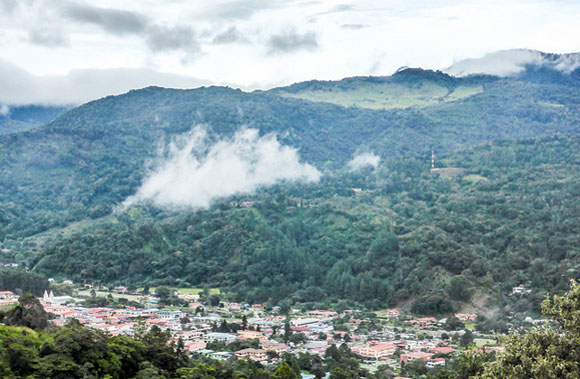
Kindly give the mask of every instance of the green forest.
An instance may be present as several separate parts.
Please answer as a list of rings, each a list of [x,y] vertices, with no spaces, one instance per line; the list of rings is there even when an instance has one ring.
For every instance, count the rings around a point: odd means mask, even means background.
[[[394,305],[412,298],[414,312],[426,314],[450,313],[473,301],[480,305],[482,311],[504,307],[512,311],[539,310],[539,305],[546,293],[565,291],[568,279],[577,277],[579,237],[580,137],[558,137],[492,143],[441,157],[440,164],[449,167],[460,167],[465,170],[458,175],[446,176],[430,172],[428,159],[392,158],[377,168],[326,176],[317,184],[286,184],[261,190],[255,195],[223,200],[208,211],[173,212],[142,206],[42,238],[40,253],[28,258],[33,271],[52,276],[97,283],[186,287],[219,287],[235,300],[254,302],[297,302],[358,303],[372,309]],[[510,297],[511,288],[524,283],[532,292],[524,297]],[[254,200],[253,207],[239,207],[241,200]]]
[[[372,309],[403,304],[420,314],[445,314],[465,308],[491,316],[507,312],[537,312],[546,293],[563,293],[568,279],[578,276],[578,182],[580,90],[573,80],[560,80],[543,73],[513,78],[479,76],[456,78],[430,70],[408,69],[384,78],[362,77],[333,82],[308,82],[270,91],[245,92],[221,87],[175,90],[151,87],[97,100],[71,110],[42,127],[0,136],[0,261],[17,263],[36,274],[94,284],[220,288],[230,299],[275,304],[321,304],[357,305]],[[218,201],[208,210],[168,210],[142,204],[120,212],[117,207],[138,189],[152,161],[159,156],[157,147],[191,130],[194,125],[206,125],[213,141],[233,134],[243,126],[257,128],[261,134],[275,133],[283,144],[297,148],[303,161],[316,166],[323,174],[318,184],[284,183]],[[378,168],[348,171],[345,164],[359,151],[370,151],[383,158]],[[404,105],[385,97],[382,106],[370,107],[366,98],[392,94],[405,88]],[[458,168],[451,174],[430,171],[431,149],[437,153],[437,167]],[[524,284],[531,292],[524,296],[510,296],[512,287]],[[419,99],[425,88],[437,89]],[[36,283],[25,289],[38,293]],[[246,200],[254,203],[249,207],[240,206]]]

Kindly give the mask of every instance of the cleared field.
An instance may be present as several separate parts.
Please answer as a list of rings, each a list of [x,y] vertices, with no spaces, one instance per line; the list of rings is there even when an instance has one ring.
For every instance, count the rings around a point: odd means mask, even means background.
[[[411,87],[396,84],[382,85],[366,85],[362,87],[347,89],[318,90],[314,89],[308,89],[298,92],[280,92],[280,96],[298,98],[315,102],[324,102],[331,103],[346,107],[353,107],[373,109],[390,109],[416,107],[421,107],[459,100],[474,95],[483,91],[482,86],[460,86],[451,91],[446,87],[433,83],[426,82],[419,86]]]
[[[199,288],[174,288],[177,292],[178,294],[185,295],[194,295],[199,294],[203,292],[203,289]],[[210,295],[220,295],[221,293],[220,289],[218,288],[211,288],[209,291]],[[153,287],[149,289],[150,293],[154,293],[155,291],[155,287]],[[144,289],[142,288],[138,290],[142,291]]]

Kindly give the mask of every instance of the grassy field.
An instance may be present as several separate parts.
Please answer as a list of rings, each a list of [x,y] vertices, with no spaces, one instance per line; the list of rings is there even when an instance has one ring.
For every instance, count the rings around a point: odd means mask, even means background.
[[[317,102],[324,102],[331,103],[346,107],[353,107],[373,109],[390,109],[416,107],[421,107],[459,100],[474,95],[483,91],[482,86],[460,86],[451,92],[445,87],[432,83],[425,83],[420,86],[410,88],[407,86],[395,84],[383,85],[366,85],[363,87],[349,89],[323,90],[313,90],[307,89],[300,92],[291,93],[289,92],[280,92],[282,96],[302,99]]]
[[[180,295],[194,295],[199,294],[203,292],[203,289],[199,288],[175,288]],[[219,288],[211,288],[209,291],[210,295],[219,295],[222,293],[221,292]],[[153,287],[149,289],[150,293],[154,293],[155,291],[155,287]],[[138,290],[143,291],[143,287]]]

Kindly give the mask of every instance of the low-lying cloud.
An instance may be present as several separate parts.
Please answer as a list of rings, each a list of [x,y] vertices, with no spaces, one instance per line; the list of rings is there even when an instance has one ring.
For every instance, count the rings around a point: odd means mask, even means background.
[[[376,154],[369,152],[364,153],[360,153],[355,155],[352,160],[347,163],[347,167],[352,171],[359,170],[363,168],[368,167],[376,168],[380,161],[380,157]]]
[[[0,116],[6,116],[10,113],[10,109],[7,105],[3,104],[0,104]]]
[[[75,70],[64,76],[35,76],[15,65],[0,58],[0,103],[12,105],[44,104],[53,105],[61,105],[78,104],[110,95],[122,94],[130,90],[153,85],[177,88],[194,88],[210,83],[201,79],[179,75],[164,73],[148,69],[111,69]]]
[[[473,74],[483,74],[499,76],[503,77],[516,75],[526,69],[526,66],[544,66],[565,73],[569,73],[580,67],[580,54],[571,54],[551,55],[534,50],[524,49],[513,49],[490,53],[480,58],[468,59],[458,62],[442,71],[455,76],[465,76]]]
[[[126,200],[122,206],[127,207],[137,203],[145,203],[149,202],[162,207],[177,207],[208,208],[215,200],[238,194],[251,193],[260,187],[272,185],[284,181],[294,181],[315,182],[319,180],[321,174],[315,167],[301,162],[297,150],[281,144],[273,134],[260,136],[257,129],[242,129],[233,136],[210,144],[204,127],[196,127],[193,131],[170,144],[167,153],[145,179],[135,195]]]

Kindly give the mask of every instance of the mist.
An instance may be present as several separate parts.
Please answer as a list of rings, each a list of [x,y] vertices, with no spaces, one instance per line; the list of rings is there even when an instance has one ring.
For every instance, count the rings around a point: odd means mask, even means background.
[[[368,167],[376,168],[380,161],[380,157],[372,152],[368,152],[364,153],[360,153],[356,154],[355,155],[352,160],[347,163],[347,167],[352,171],[359,170],[363,168]]]
[[[123,204],[123,208],[139,203],[149,203],[162,207],[187,207],[201,209],[210,207],[216,200],[238,194],[249,194],[264,186],[268,186],[285,181],[317,182],[322,174],[314,167],[301,161],[297,149],[282,145],[273,134],[260,136],[258,130],[242,128],[232,137],[210,143],[206,129],[202,127],[196,127],[190,133],[175,140],[167,146],[167,152],[158,159],[153,169],[146,177],[135,195],[127,199]]]
[[[6,116],[10,113],[10,109],[7,105],[3,104],[0,104],[0,116]]]
[[[465,76],[473,74],[485,74],[505,77],[516,75],[525,70],[526,66],[543,66],[568,74],[576,69],[580,67],[580,54],[576,53],[569,54],[551,55],[534,50],[524,49],[512,49],[490,53],[480,58],[468,59],[460,61],[445,69],[443,71],[454,76]]]

